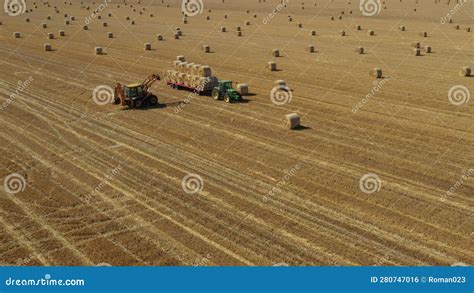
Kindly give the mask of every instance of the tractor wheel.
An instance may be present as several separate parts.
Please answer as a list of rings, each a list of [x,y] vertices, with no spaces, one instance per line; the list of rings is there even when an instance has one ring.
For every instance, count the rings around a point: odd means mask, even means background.
[[[158,100],[156,96],[152,95],[154,96],[152,96],[149,98],[149,102],[151,106],[154,106],[158,104]]]
[[[141,100],[136,100],[135,103],[135,107],[137,108],[141,108],[143,104],[143,101]]]
[[[212,96],[214,100],[219,100],[220,98],[220,94],[218,90],[214,89],[212,92]]]
[[[130,109],[134,109],[136,106],[136,105],[135,101],[128,101],[127,104],[128,105]]]
[[[227,103],[230,103],[231,101],[231,99],[229,95],[227,93],[224,97],[224,101]]]

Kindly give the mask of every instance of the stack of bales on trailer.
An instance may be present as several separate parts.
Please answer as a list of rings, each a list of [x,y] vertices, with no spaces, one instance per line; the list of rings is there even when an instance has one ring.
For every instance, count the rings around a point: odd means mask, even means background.
[[[185,62],[177,60],[173,62],[173,69],[165,71],[164,77],[164,81],[170,84],[182,86],[192,89],[198,90],[202,92],[210,92],[216,85],[217,87],[218,79],[214,76],[212,76],[212,70],[210,66]]]

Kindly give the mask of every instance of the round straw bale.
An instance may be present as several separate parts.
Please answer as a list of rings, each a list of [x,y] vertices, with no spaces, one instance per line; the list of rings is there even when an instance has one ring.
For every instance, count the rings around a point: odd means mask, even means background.
[[[375,68],[370,71],[369,75],[376,78],[382,78],[383,74],[382,69],[378,68]]]
[[[430,46],[425,46],[424,49],[425,52],[428,53],[432,53],[432,47]]]
[[[413,51],[415,56],[421,56],[421,49],[419,48],[414,48]]]
[[[113,32],[108,32],[107,36],[108,34],[108,38],[114,38]]]
[[[102,55],[103,53],[103,48],[101,47],[95,47],[94,49],[95,55]]]
[[[51,44],[44,44],[44,50],[47,51],[52,51],[52,47]]]
[[[314,53],[315,51],[315,46],[313,45],[309,45],[307,46],[306,47],[306,51],[308,51],[310,53]]]
[[[203,45],[203,51],[206,53],[210,53],[211,51],[211,49],[209,45]]]
[[[50,32],[49,34],[48,32],[48,39],[54,39],[54,34]]]
[[[295,113],[293,113],[285,115],[284,122],[284,126],[288,129],[292,130],[298,128],[300,125],[300,119],[299,115]]]
[[[176,60],[177,60],[181,62],[186,62],[185,56],[184,55],[181,55],[177,56]]]
[[[362,47],[357,47],[356,50],[357,53],[360,54],[364,54],[364,48]]]
[[[152,48],[151,43],[146,43],[145,42],[144,47],[146,51],[150,51]]]
[[[162,41],[163,39],[163,37],[160,33],[159,35],[158,33],[157,38],[158,41]]]
[[[21,33],[19,32],[14,32],[13,36],[14,34],[14,38],[20,38],[21,37]]]
[[[270,63],[269,61],[267,65],[271,72],[272,71],[276,71],[277,69],[277,64],[275,62],[271,61]]]
[[[469,67],[462,67],[460,71],[460,75],[466,77],[467,77],[471,76],[472,72],[471,68]]]
[[[279,87],[285,87],[286,85],[286,81],[282,80],[278,80],[274,81],[274,86]]]
[[[65,36],[65,31],[64,30],[60,30],[59,33],[60,36]]]
[[[245,96],[249,94],[249,88],[247,84],[243,83],[241,84],[237,84],[237,91],[243,96]]]
[[[272,52],[272,56],[275,57],[280,57],[280,50],[278,49],[273,49]]]
[[[368,35],[373,36],[375,35],[375,31],[373,30],[369,30],[368,33]]]

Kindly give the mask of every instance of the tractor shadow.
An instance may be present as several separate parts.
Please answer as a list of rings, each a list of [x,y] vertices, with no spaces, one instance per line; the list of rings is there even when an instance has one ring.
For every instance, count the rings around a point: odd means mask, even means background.
[[[146,111],[156,109],[161,109],[166,108],[171,105],[170,104],[170,103],[166,104],[162,104],[152,105],[143,106],[139,108],[125,108],[121,110],[123,111]]]

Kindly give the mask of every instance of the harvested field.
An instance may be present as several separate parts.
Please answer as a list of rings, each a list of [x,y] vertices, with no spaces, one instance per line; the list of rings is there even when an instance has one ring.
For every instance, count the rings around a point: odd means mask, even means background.
[[[465,29],[472,25],[473,2],[466,3],[450,16],[456,1],[385,1],[379,15],[362,16],[358,1],[318,0],[301,8],[301,2],[288,1],[286,9],[273,0],[205,1],[202,11],[188,13],[184,24],[180,1],[121,1],[102,2],[49,0],[50,7],[37,0],[37,9],[27,0],[28,14],[0,16],[0,121],[1,125],[0,192],[0,265],[275,265],[450,265],[454,263],[474,264],[474,124],[473,77],[462,72],[474,66],[473,34]],[[141,82],[152,73],[164,74],[180,54],[192,63],[209,65],[217,78],[247,84],[251,92],[242,103],[226,103],[185,91],[173,90],[160,80],[151,89],[161,105],[130,110],[112,103],[114,85]],[[410,45],[417,42],[434,47],[433,52],[416,58]],[[293,131],[284,125],[285,114],[297,113],[302,125]],[[277,71],[269,70],[270,52],[275,48],[281,49]],[[375,68],[383,69],[383,78],[374,78],[368,73]],[[308,43],[317,46],[314,54],[307,53]],[[66,31],[47,40],[48,32]],[[364,47],[366,54],[354,54],[357,47]],[[176,27],[181,26],[182,35],[175,39]],[[275,86],[275,80],[285,80],[286,86]],[[209,45],[213,53],[205,53],[202,46]],[[96,48],[103,48],[106,54],[96,54]],[[144,50],[144,43],[150,43],[152,50]],[[220,27],[227,27],[230,33],[221,33]],[[45,51],[45,40],[53,50]],[[108,22],[105,27],[99,16]]]

